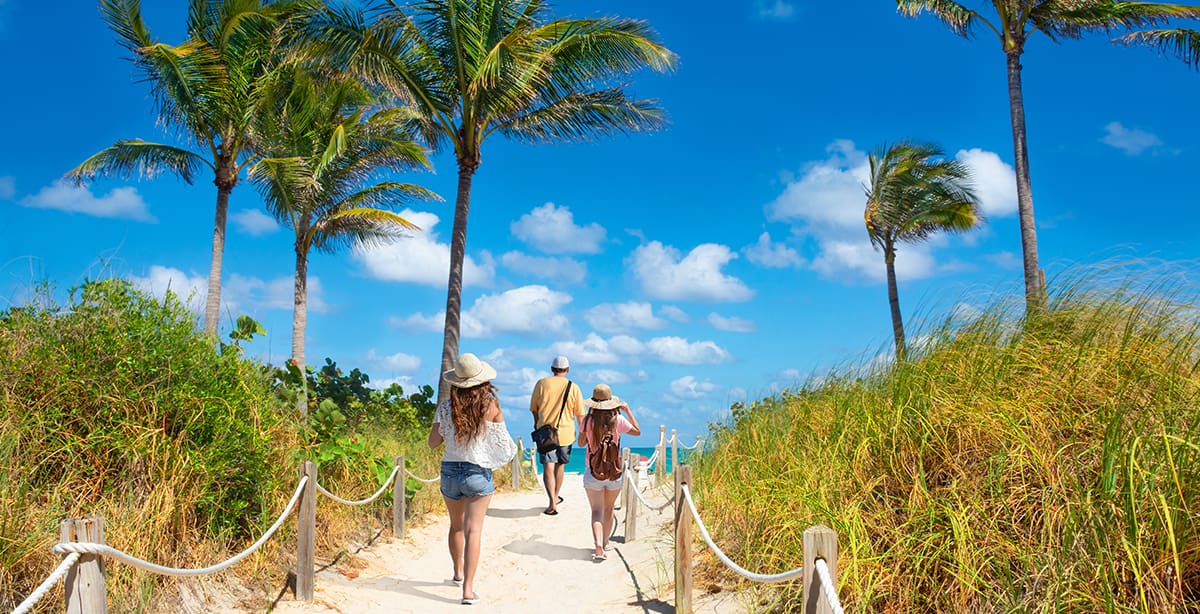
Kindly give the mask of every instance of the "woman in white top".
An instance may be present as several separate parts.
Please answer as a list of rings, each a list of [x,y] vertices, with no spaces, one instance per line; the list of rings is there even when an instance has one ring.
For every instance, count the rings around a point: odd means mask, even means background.
[[[592,397],[583,401],[591,409],[581,422],[579,440],[587,449],[587,466],[584,471],[583,482],[591,510],[591,525],[594,542],[593,561],[606,561],[606,552],[612,549],[609,540],[614,524],[614,510],[615,502],[623,482],[623,477],[598,477],[593,473],[598,461],[597,456],[603,452],[614,456],[619,454],[621,434],[626,433],[636,436],[641,434],[640,428],[628,405],[612,394],[610,387],[605,384],[598,384],[594,389]]]
[[[428,438],[429,446],[434,449],[445,443],[445,453],[441,464],[440,485],[450,519],[448,542],[453,568],[453,582],[463,587],[462,604],[469,605],[480,602],[473,586],[479,560],[482,527],[494,488],[492,470],[506,464],[516,452],[516,447],[505,426],[494,386],[490,383],[497,371],[470,352],[459,355],[455,369],[443,373],[443,378],[452,386],[450,398],[438,406]]]

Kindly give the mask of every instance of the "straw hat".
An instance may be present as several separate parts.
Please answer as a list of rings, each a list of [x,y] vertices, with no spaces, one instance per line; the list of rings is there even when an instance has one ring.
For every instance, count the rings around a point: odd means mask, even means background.
[[[472,353],[464,353],[459,356],[454,369],[443,373],[443,379],[455,387],[468,388],[490,381],[496,377],[495,369]]]
[[[619,398],[613,395],[609,386],[605,384],[598,384],[594,389],[592,398],[584,400],[584,405],[596,409],[606,410],[613,409],[621,405]]]

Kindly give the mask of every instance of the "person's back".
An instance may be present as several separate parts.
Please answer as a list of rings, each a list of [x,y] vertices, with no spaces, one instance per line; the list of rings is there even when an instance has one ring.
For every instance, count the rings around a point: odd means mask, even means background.
[[[591,523],[595,549],[593,559],[599,561],[606,560],[606,551],[610,549],[608,538],[611,534],[614,522],[614,509],[615,501],[626,476],[620,456],[621,434],[628,433],[636,436],[641,434],[640,428],[628,405],[612,394],[610,387],[605,384],[598,384],[594,389],[592,397],[583,402],[592,409],[580,424],[580,444],[587,448],[587,466],[584,473],[584,487],[591,509]]]
[[[542,452],[539,445],[539,460],[543,466],[543,479],[549,503],[544,513],[548,515],[557,515],[557,503],[563,501],[560,492],[566,465],[569,461],[576,438],[576,418],[586,414],[580,389],[567,378],[570,367],[568,359],[564,356],[557,356],[551,364],[552,375],[538,380],[531,395],[530,410],[533,417],[535,430],[546,425],[552,425],[557,436],[557,446]]]

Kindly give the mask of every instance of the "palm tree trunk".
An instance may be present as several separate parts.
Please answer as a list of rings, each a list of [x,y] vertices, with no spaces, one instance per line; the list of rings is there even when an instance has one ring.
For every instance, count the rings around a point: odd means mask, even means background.
[[[307,315],[307,254],[301,239],[297,239],[295,250],[296,255],[294,289],[294,307],[292,341],[292,360],[300,370],[301,374],[305,374],[305,349],[304,345]],[[297,409],[302,417],[307,416],[308,410],[307,387],[306,378],[302,378],[297,400]]]
[[[1026,128],[1021,79],[1020,49],[1007,52],[1007,69],[1011,119],[1014,147],[1014,157],[1017,186],[1019,221],[1022,243],[1023,267],[1027,308],[1027,315],[1038,313],[1044,310],[1046,305],[1045,290],[1041,282],[1038,260],[1037,235],[1031,191],[1031,185],[1026,138]]]
[[[229,196],[233,186],[218,186],[218,191],[212,245],[210,270],[204,320],[204,331],[212,337],[216,337],[219,318],[222,286],[221,282],[227,213]]]
[[[442,372],[452,369],[459,350],[461,311],[461,300],[467,224],[470,205],[470,194],[473,177],[479,163],[460,160],[455,210],[450,250],[450,264],[445,315],[444,338],[442,360]],[[439,377],[438,396],[439,403],[449,398],[450,391],[443,380]]]
[[[896,357],[898,361],[906,360],[907,354],[905,335],[899,303],[897,282],[894,264],[895,258],[894,246],[888,245],[884,248],[889,304],[892,321],[895,344]]]

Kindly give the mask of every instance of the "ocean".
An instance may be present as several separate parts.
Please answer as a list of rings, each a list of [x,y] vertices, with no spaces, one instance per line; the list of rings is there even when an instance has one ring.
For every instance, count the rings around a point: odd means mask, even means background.
[[[582,474],[586,464],[586,449],[575,447],[572,451],[570,462],[565,467],[565,472]],[[631,452],[641,455],[642,459],[647,459],[655,453],[655,447],[630,447]],[[671,449],[668,445],[666,449],[666,469],[668,473],[673,471],[671,460]],[[687,462],[689,451],[679,447],[678,456],[680,462]],[[527,449],[527,456],[531,451],[536,455],[535,450]],[[538,470],[540,474],[542,469],[539,464]],[[660,465],[655,461],[655,469]],[[530,457],[526,456],[526,461]]]

